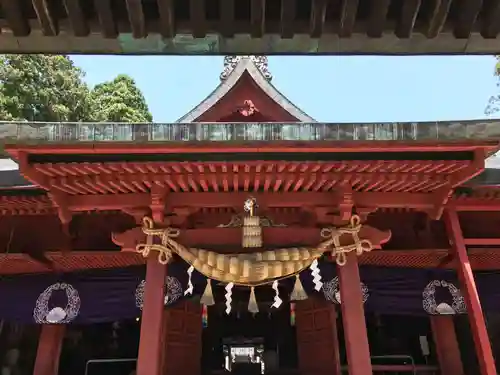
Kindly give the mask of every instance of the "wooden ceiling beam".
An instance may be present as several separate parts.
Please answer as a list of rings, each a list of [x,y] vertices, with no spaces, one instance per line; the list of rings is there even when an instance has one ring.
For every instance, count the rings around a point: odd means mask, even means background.
[[[294,30],[293,23],[295,18],[296,8],[296,0],[282,0],[281,3],[280,26],[281,32],[281,38],[293,38],[294,34]]]
[[[339,37],[344,38],[351,37],[356,19],[358,7],[359,0],[342,0],[340,20],[339,31]]]
[[[160,21],[160,25],[159,26],[161,35],[165,38],[171,38],[175,35],[175,31],[174,12],[173,0],[156,0],[158,8]]]
[[[132,31],[133,37],[137,39],[145,38],[147,35],[147,31],[146,26],[145,17],[141,0],[125,0],[127,9],[128,17]]]
[[[242,232],[241,228],[199,228],[197,229],[181,229],[179,237],[175,239],[184,246],[195,247],[203,247],[216,248],[219,253],[234,253],[237,249],[241,249],[242,237]],[[320,228],[314,227],[297,227],[289,228],[268,227],[262,228],[264,240],[266,247],[287,247],[299,245],[304,246],[317,246],[320,242],[324,241],[320,234]],[[118,233],[113,233],[112,238],[115,244],[122,247],[122,251],[129,252],[134,252],[137,244],[144,238],[141,228],[136,228],[125,232],[123,237]],[[135,240],[130,241],[131,237]]]
[[[245,250],[242,246],[242,232],[241,228],[225,228],[214,227],[210,228],[181,229],[176,241],[187,247],[191,247],[200,248],[207,247],[212,249],[216,248],[218,253],[237,253]],[[291,227],[262,227],[264,242],[266,247],[283,248],[300,245],[306,247],[312,247],[317,246],[326,240],[321,235],[321,227],[315,226],[306,227],[302,226],[295,226]],[[146,236],[141,227],[136,227],[121,233],[113,233],[111,237],[113,242],[127,252],[135,252],[139,243],[146,243]],[[371,241],[374,250],[380,249],[383,244],[387,243],[391,236],[391,231],[382,231],[367,225],[362,225],[359,234],[359,239],[366,239]],[[352,237],[346,236],[340,237],[341,245],[352,244]],[[332,227],[331,223],[325,227]],[[155,221],[162,224],[162,221]]]
[[[388,14],[389,6],[392,0],[371,0],[371,8],[368,22],[367,27],[367,35],[372,38],[380,38],[382,35],[385,28],[386,19]]]
[[[239,0],[221,0],[221,7],[220,11],[221,15],[221,34],[225,37],[230,38],[234,36],[234,29],[233,25],[234,23],[235,5],[235,1]]]
[[[192,26],[192,34],[194,38],[204,38],[207,32],[205,12],[205,0],[189,0],[190,8],[190,18]]]
[[[30,35],[31,29],[29,23],[26,17],[24,17],[23,12],[20,1],[16,0],[0,0],[0,7],[2,10],[7,21],[9,28],[13,31],[14,36],[18,37],[22,37]]]
[[[131,209],[139,207],[149,207],[151,202],[151,197],[149,193],[137,193],[135,194],[121,194],[113,195],[115,194],[103,195],[91,195],[69,196],[67,199],[68,205],[72,211],[85,211],[100,210],[104,211],[109,210],[120,210]]]
[[[455,198],[450,200],[447,206],[453,208],[458,211],[463,212],[493,212],[500,211],[500,199],[492,199],[470,198]]]
[[[412,34],[415,24],[420,8],[422,0],[405,0],[403,3],[401,15],[396,26],[395,34],[399,38],[409,38]]]
[[[94,5],[99,21],[101,32],[104,38],[116,38],[118,35],[118,29],[113,13],[111,5],[111,0],[94,0]]]
[[[257,38],[261,38],[265,33],[265,0],[251,0],[251,36]]]
[[[484,38],[496,38],[500,31],[500,0],[490,0],[488,9],[484,13],[484,20],[483,18],[481,33]]]
[[[454,34],[456,38],[461,39],[467,39],[470,35],[481,10],[483,1],[481,0],[461,0],[458,15],[455,21],[454,30]]]
[[[312,4],[310,20],[310,34],[311,38],[319,38],[323,33],[324,28],[326,19],[326,15],[328,3],[328,0],[313,0]]]
[[[58,28],[57,21],[52,13],[48,0],[32,0],[33,7],[36,13],[39,24],[44,36],[54,36],[58,35]]]
[[[83,37],[88,36],[90,32],[90,28],[80,2],[80,0],[64,0],[64,6],[68,15],[74,35],[78,37]]]
[[[261,209],[274,208],[299,207],[327,207],[339,204],[339,195],[334,193],[312,192],[282,193],[249,193],[245,192],[227,193],[181,193],[169,192],[166,201],[167,206],[172,208],[179,207],[231,208],[242,207],[244,201],[250,197],[255,197]],[[128,207],[147,207],[150,203],[150,196],[147,192],[134,194],[78,195],[68,197],[68,206],[73,211],[106,210],[121,210]],[[370,207],[374,206],[383,208],[392,207],[404,207],[418,209],[427,209],[436,202],[432,194],[397,193],[353,192],[351,198],[355,206],[364,207]]]
[[[178,207],[237,208],[242,206],[242,202],[250,196],[257,198],[261,207],[285,208],[290,207],[323,207],[338,204],[338,195],[333,193],[311,192],[283,193],[248,193],[244,192],[230,193],[181,193],[169,192],[167,200],[168,206],[173,208]],[[105,211],[131,209],[139,207],[149,207],[151,198],[149,193],[136,193],[132,194],[75,195],[66,197],[68,209],[79,212],[86,211]],[[403,207],[426,211],[435,207],[437,202],[435,194],[358,192],[353,192],[353,201],[356,207],[378,207],[382,208]],[[444,205],[462,212],[493,212],[500,211],[500,199],[460,198],[450,198]],[[40,207],[39,203],[33,202],[33,208]],[[27,205],[21,209],[28,209]]]
[[[141,265],[145,263],[144,259],[139,253],[111,251],[107,250],[75,251],[68,254],[58,251],[47,252],[46,257],[53,261],[57,270],[61,272],[71,272],[84,269],[97,269],[123,267],[135,265]],[[362,254],[358,260],[360,265],[369,265],[423,268],[439,267],[440,263],[447,259],[448,249],[425,249],[403,250],[378,250]],[[43,263],[33,261],[28,254],[20,253],[10,253],[4,255],[0,274],[17,274],[40,273],[49,271]],[[469,257],[471,261],[471,267],[475,270],[493,270],[499,268],[500,260],[500,255],[497,247],[483,249],[469,249]],[[442,266],[444,268],[453,268],[453,263],[449,263]]]
[[[427,24],[425,33],[427,37],[432,39],[437,37],[441,31],[447,19],[452,0],[434,0],[432,3],[432,10]]]

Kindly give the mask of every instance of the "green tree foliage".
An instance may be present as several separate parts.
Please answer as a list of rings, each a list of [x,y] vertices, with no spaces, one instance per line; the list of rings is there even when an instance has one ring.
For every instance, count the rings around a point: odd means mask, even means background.
[[[500,111],[500,93],[496,93],[498,94],[491,96],[485,109],[485,114],[487,115],[491,115]],[[496,60],[494,71],[494,74],[497,80],[497,87],[499,92],[500,90],[500,57],[499,55],[495,56]]]
[[[152,122],[152,117],[142,93],[137,87],[133,79],[124,75],[117,76],[114,80],[97,85],[91,91],[83,80],[84,72],[73,64],[72,60],[66,56],[32,55],[0,55],[0,121],[18,120],[23,121],[61,122],[68,121],[73,122],[88,121],[111,122]]]
[[[0,55],[0,120],[7,120],[46,121],[50,122],[63,121],[83,121],[87,119],[90,112],[89,100],[89,89],[83,81],[84,74],[67,56],[31,55]]]
[[[93,120],[107,122],[152,122],[152,116],[149,110],[142,92],[138,89],[135,82],[131,77],[124,75],[119,75],[112,81],[102,83],[95,86],[90,95],[93,109]]]

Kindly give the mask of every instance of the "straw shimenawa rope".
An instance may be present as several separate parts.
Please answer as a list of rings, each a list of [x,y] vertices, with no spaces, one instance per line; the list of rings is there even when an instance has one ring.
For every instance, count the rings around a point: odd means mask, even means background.
[[[163,264],[167,264],[173,253],[177,254],[199,272],[208,278],[217,280],[221,282],[247,286],[255,286],[267,284],[277,279],[283,279],[297,274],[308,267],[326,251],[332,251],[340,265],[345,264],[345,253],[355,250],[358,254],[364,251],[370,251],[372,247],[369,240],[360,240],[358,234],[361,227],[358,216],[353,216],[349,226],[345,228],[326,228],[321,231],[322,236],[329,239],[321,243],[316,248],[306,247],[297,247],[245,254],[220,254],[209,250],[194,248],[188,248],[174,240],[179,234],[179,230],[173,228],[155,229],[153,220],[147,217],[143,218],[143,226],[142,230],[147,237],[146,243],[137,245],[136,251],[147,257],[151,251],[159,251],[158,261]],[[354,241],[352,245],[340,246],[340,236],[344,234],[351,234]],[[160,244],[154,244],[154,237],[160,237]]]

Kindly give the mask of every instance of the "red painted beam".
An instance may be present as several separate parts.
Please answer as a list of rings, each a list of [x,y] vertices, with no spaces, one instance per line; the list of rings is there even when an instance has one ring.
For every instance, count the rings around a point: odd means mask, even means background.
[[[500,238],[465,238],[463,243],[467,246],[500,246]]]
[[[179,236],[175,240],[185,246],[189,247],[215,249],[222,253],[226,253],[247,252],[249,250],[241,248],[242,242],[242,228],[208,228],[206,229],[189,229],[181,230]],[[324,240],[320,234],[320,228],[307,228],[295,227],[281,228],[278,227],[274,228],[263,228],[263,242],[267,248],[316,246]],[[146,242],[146,237],[141,228],[138,227],[122,233],[117,233],[113,234],[113,242],[119,246],[121,246],[123,251],[135,251],[137,244]],[[369,226],[363,226],[360,231],[359,236],[362,239],[369,239],[375,248],[380,248],[379,244],[387,242],[390,238],[391,232],[383,232]],[[344,235],[340,237],[341,246],[352,243],[353,239],[351,235]]]

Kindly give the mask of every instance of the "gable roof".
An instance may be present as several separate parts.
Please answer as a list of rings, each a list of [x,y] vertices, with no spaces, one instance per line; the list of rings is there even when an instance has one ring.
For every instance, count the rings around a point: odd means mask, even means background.
[[[252,56],[242,56],[238,61],[236,65],[227,76],[212,93],[207,96],[204,100],[184,116],[177,120],[178,123],[189,123],[194,121],[211,108],[231,90],[241,78],[246,71],[250,76],[262,91],[286,111],[301,122],[318,122],[308,115],[294,104],[270,83],[269,74],[267,77],[262,69],[257,66]]]

